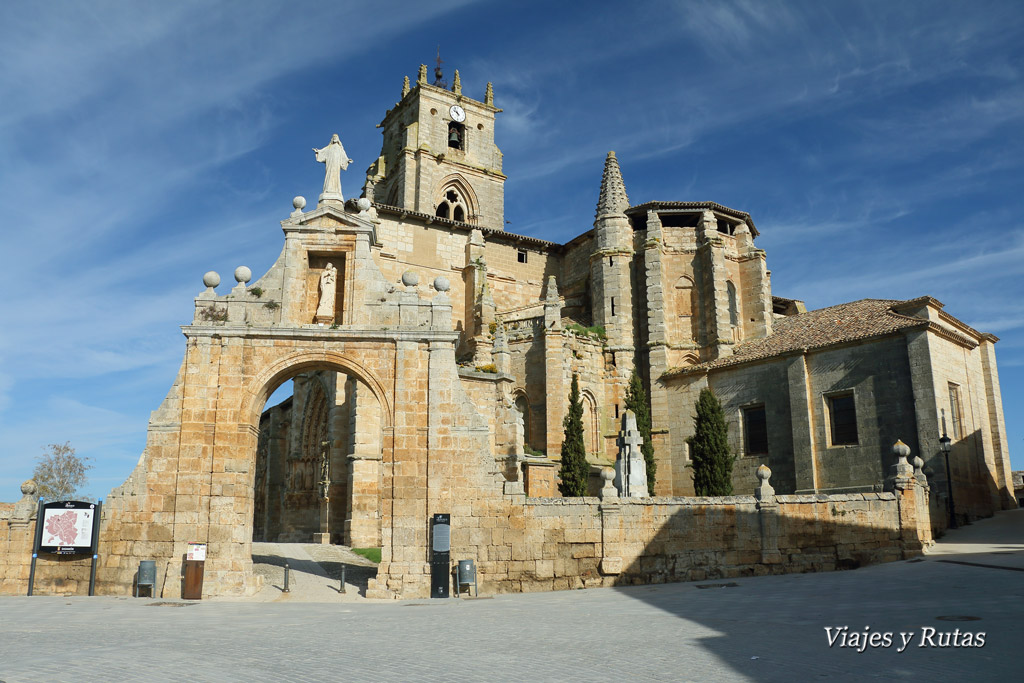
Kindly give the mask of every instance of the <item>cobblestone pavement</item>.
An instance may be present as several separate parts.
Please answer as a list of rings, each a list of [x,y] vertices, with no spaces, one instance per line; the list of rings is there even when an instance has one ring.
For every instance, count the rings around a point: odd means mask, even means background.
[[[628,588],[497,596],[492,599],[329,603],[204,601],[200,602],[102,597],[0,597],[0,681],[147,681],[176,679],[194,681],[333,681],[354,678],[405,681],[618,681],[749,680],[753,681],[862,680],[1014,680],[1019,677],[1024,571],[1024,510],[1007,512],[953,533],[925,558],[841,572],[751,578]],[[893,633],[891,647],[829,647],[825,627],[846,627],[852,632]],[[985,634],[984,647],[920,647],[925,629],[935,629],[930,642],[941,643],[940,633]],[[914,632],[910,645],[900,654],[900,632]]]

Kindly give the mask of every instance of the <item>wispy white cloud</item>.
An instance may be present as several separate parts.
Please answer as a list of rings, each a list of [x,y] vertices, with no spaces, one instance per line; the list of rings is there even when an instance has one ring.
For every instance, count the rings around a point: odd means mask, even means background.
[[[993,333],[1001,333],[1010,330],[1014,330],[1024,328],[1024,316],[1020,311],[1016,311],[1005,317],[976,320],[970,320],[969,324],[976,329],[982,330]]]

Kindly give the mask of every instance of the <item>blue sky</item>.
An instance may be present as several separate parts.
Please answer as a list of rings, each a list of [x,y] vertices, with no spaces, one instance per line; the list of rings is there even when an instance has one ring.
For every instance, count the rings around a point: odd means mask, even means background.
[[[812,309],[865,297],[906,298],[929,294],[970,325],[995,334],[1013,468],[1024,469],[1024,223],[1024,78],[1024,3],[1008,2],[639,2],[587,2],[223,2],[126,3],[92,2],[5,3],[0,9],[0,282],[6,295],[0,343],[0,500],[13,501],[45,444],[68,441],[96,464],[87,493],[101,498],[128,476],[144,447],[147,421],[171,386],[185,349],[179,326],[189,322],[204,271],[220,271],[226,293],[236,265],[249,265],[257,279],[275,260],[283,242],[279,225],[298,193],[314,201],[324,177],[310,150],[338,133],[355,164],[342,178],[349,195],[361,185],[362,171],[380,152],[379,120],[399,98],[402,79],[433,59],[439,43],[448,77],[458,67],[466,94],[480,99],[492,80],[500,113],[496,140],[503,151],[509,230],[563,242],[591,227],[605,153],[616,149],[631,200],[710,200],[752,213],[768,256],[775,295],[804,299]]]

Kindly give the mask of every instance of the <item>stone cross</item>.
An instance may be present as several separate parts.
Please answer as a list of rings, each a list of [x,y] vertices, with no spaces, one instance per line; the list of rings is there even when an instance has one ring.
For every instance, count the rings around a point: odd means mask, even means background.
[[[615,469],[615,485],[619,492],[621,497],[648,497],[646,466],[641,449],[643,441],[637,429],[635,414],[627,409],[622,417],[622,428],[617,439],[617,444],[619,448]]]

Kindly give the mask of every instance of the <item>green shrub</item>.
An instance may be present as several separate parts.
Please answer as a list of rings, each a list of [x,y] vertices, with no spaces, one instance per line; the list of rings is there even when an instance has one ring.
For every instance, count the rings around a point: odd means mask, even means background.
[[[574,333],[579,336],[583,336],[605,340],[607,337],[606,332],[603,326],[597,325],[585,327],[578,323],[572,323],[566,326],[566,329]]]

